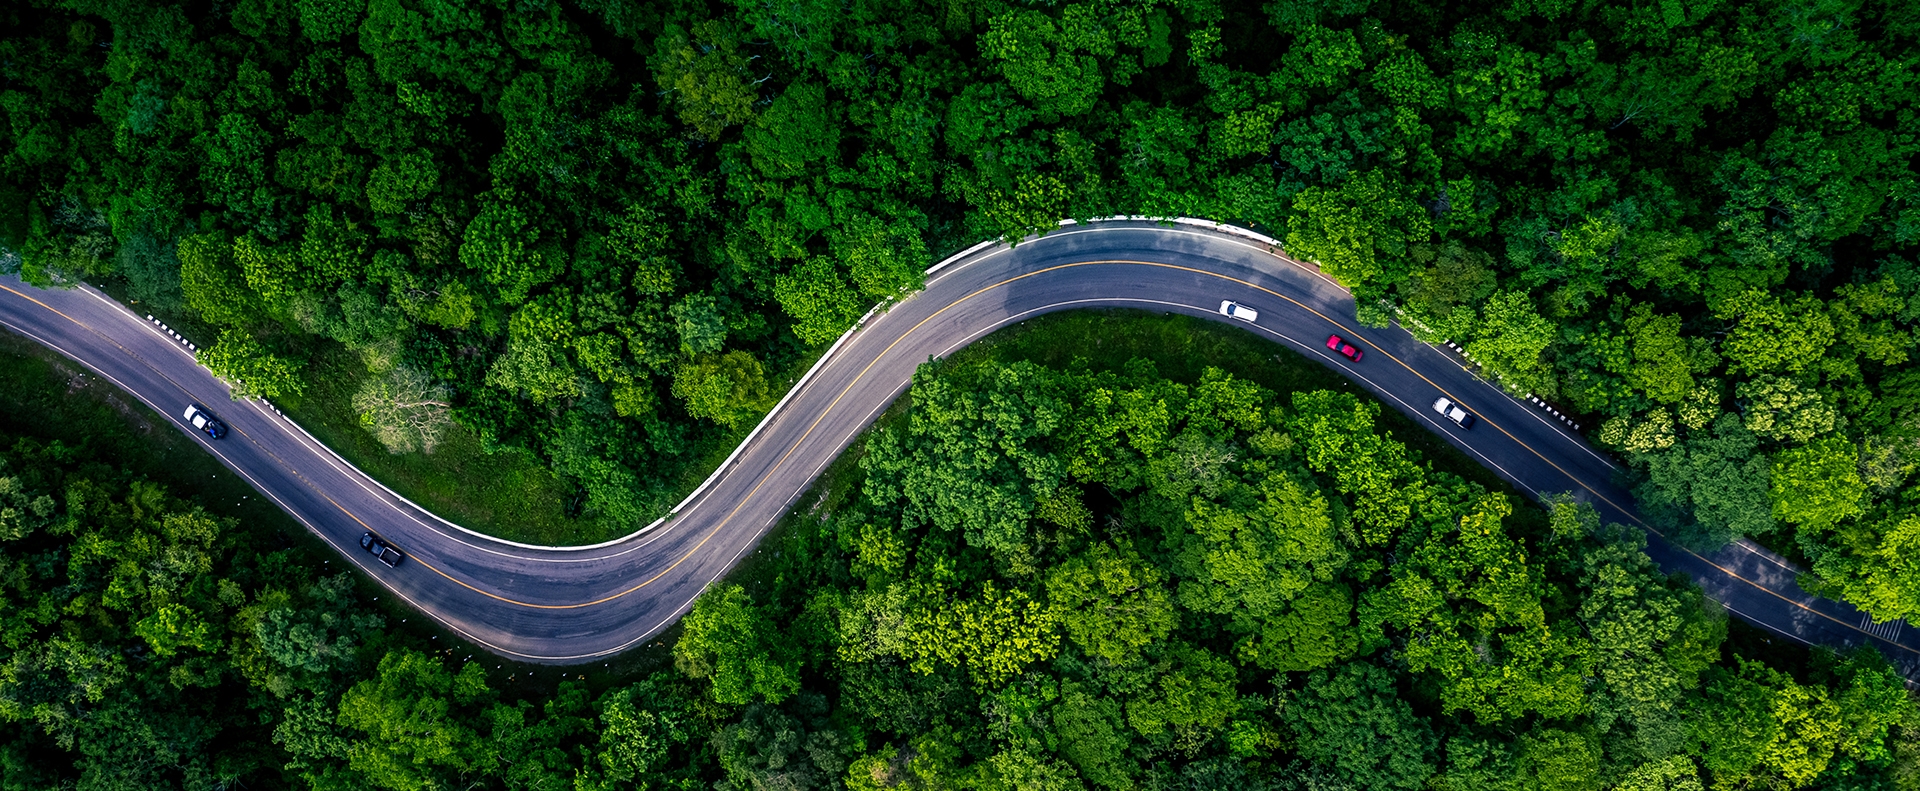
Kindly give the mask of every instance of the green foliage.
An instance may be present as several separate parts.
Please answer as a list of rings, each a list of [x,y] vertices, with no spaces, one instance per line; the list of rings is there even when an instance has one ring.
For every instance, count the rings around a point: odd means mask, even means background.
[[[1127,704],[1127,721],[1136,731],[1152,740],[1171,739],[1176,745],[1202,745],[1235,714],[1239,706],[1235,691],[1236,673],[1231,663],[1202,649],[1179,646],[1171,652],[1169,666],[1149,688]]]
[[[459,258],[467,267],[477,270],[491,283],[499,287],[501,299],[510,304],[517,304],[525,300],[531,290],[549,281],[565,265],[558,251],[551,247],[538,246],[541,236],[534,217],[530,216],[525,202],[512,189],[497,189],[485,196],[484,207],[466,228]]]
[[[1403,279],[1405,273],[1395,270],[1397,261],[1407,254],[1409,244],[1426,240],[1432,229],[1428,213],[1413,202],[1409,187],[1377,169],[1354,174],[1339,187],[1310,187],[1295,197],[1284,244],[1293,255],[1317,263],[1336,280],[1355,288]]]
[[[716,140],[727,127],[739,124],[753,117],[752,107],[757,97],[747,71],[748,57],[741,52],[738,34],[725,20],[714,19],[694,24],[690,30],[670,23],[655,40],[655,51],[650,63],[661,88],[672,95],[680,120],[705,139]]]
[[[1884,760],[1884,737],[1901,694],[1892,675],[1868,662],[1865,666],[1842,665],[1834,687],[1801,685],[1788,675],[1742,659],[1735,670],[1716,667],[1709,671],[1704,694],[1688,717],[1689,741],[1718,788],[1778,778],[1793,786],[1804,786],[1827,770],[1836,759]]]
[[[1014,11],[992,18],[981,40],[981,51],[988,57],[1001,62],[1001,68],[1009,83],[1044,113],[1072,116],[1091,110],[1104,84],[1097,55],[1113,55],[1113,43],[1098,21],[1091,6],[1078,4],[1068,6],[1059,21],[1033,10]]]
[[[1736,386],[1735,394],[1743,402],[1742,409],[1747,429],[1760,437],[1784,442],[1803,443],[1838,427],[1840,419],[1835,409],[1822,398],[1818,392],[1788,378],[1764,375]]]
[[[782,640],[767,613],[747,599],[745,591],[737,585],[720,585],[702,596],[683,622],[684,634],[674,645],[675,666],[690,677],[709,680],[708,695],[718,703],[741,705],[762,699],[775,704],[793,695],[799,688],[798,663],[790,657],[791,645]]]
[[[794,331],[801,340],[811,345],[823,344],[839,336],[860,317],[863,307],[855,297],[844,276],[829,258],[815,257],[804,262],[776,278],[774,292],[781,305],[797,322]]]
[[[375,677],[354,685],[340,699],[339,724],[365,733],[368,738],[354,741],[347,754],[351,767],[379,786],[394,789],[430,788],[442,785],[452,777],[477,767],[488,758],[489,745],[469,714],[495,697],[477,664],[467,663],[457,672],[449,671],[439,659],[415,651],[403,650],[381,658]]]
[[[838,731],[811,729],[787,712],[760,703],[748,708],[738,722],[725,726],[715,733],[713,741],[725,779],[713,786],[719,791],[760,791],[764,789],[817,788],[842,774],[846,767]]]
[[[1676,530],[1682,539],[1713,547],[1741,535],[1753,535],[1770,531],[1775,524],[1769,497],[1770,465],[1767,455],[1756,452],[1758,440],[1734,414],[1723,414],[1712,423],[1711,430],[1694,432],[1683,442],[1664,451],[1646,454],[1638,460],[1645,464],[1648,480],[1635,489],[1635,495],[1649,515]]]
[[[1858,455],[1852,444],[1842,437],[1828,437],[1807,445],[1785,450],[1775,456],[1770,483],[1774,514],[1779,519],[1812,530],[1830,529],[1838,523],[1863,513],[1866,488],[1859,475]]]
[[[1096,544],[1087,554],[1066,561],[1049,571],[1046,583],[1048,598],[1064,631],[1088,655],[1118,665],[1131,664],[1144,648],[1167,637],[1178,623],[1173,603],[1160,572],[1128,549],[1104,543]]]
[[[771,407],[775,397],[767,385],[764,367],[747,352],[735,350],[722,355],[708,354],[682,364],[674,376],[673,395],[685,401],[688,415],[710,419],[732,430],[744,429],[748,421],[757,418]]]
[[[1363,662],[1352,662],[1332,671],[1320,670],[1311,673],[1299,695],[1283,711],[1283,717],[1300,736],[1299,755],[1309,760],[1333,766],[1342,777],[1357,787],[1389,789],[1419,789],[1434,772],[1433,760],[1438,746],[1430,725],[1415,713],[1397,694],[1391,672]]]
[[[1764,291],[1751,290],[1734,297],[1715,309],[1717,316],[1738,320],[1724,347],[1732,371],[1750,373],[1776,372],[1799,373],[1821,357],[1833,339],[1834,331],[1823,305],[1811,297],[1801,296],[1791,303]]]
[[[1410,669],[1435,672],[1440,678],[1440,698],[1445,711],[1467,710],[1483,723],[1509,720],[1536,711],[1548,716],[1569,716],[1587,708],[1583,680],[1590,672],[1590,647],[1562,624],[1550,622],[1542,604],[1545,584],[1540,567],[1529,565],[1525,547],[1502,526],[1512,508],[1501,495],[1479,495],[1466,504],[1441,506],[1433,530],[1392,573],[1393,579],[1386,587],[1362,596],[1361,619],[1365,629],[1391,628],[1404,631],[1411,640],[1404,653]]]
[[[223,331],[217,344],[197,351],[196,358],[215,375],[231,384],[235,398],[255,396],[275,398],[285,395],[298,396],[306,387],[299,373],[299,366],[291,359],[273,353],[246,331],[230,329]]]
[[[1641,550],[1645,537],[1619,525],[1608,525],[1600,536],[1605,543],[1588,551],[1581,560],[1583,600],[1578,616],[1593,647],[1594,673],[1605,685],[1591,697],[1595,725],[1601,730],[1628,730],[1638,753],[1654,759],[1676,752],[1683,734],[1682,691],[1696,687],[1700,673],[1718,659],[1726,623],[1697,590],[1678,586],[1663,577]]]
[[[398,394],[427,393],[486,446],[543,462],[597,524],[638,526],[779,395],[771,386],[874,304],[910,294],[930,259],[993,235],[1020,240],[1069,216],[1190,214],[1260,226],[1355,290],[1370,322],[1395,317],[1424,339],[1466,342],[1488,371],[1551,400],[1626,455],[1642,512],[1669,535],[1709,544],[1738,534],[1789,542],[1815,566],[1806,584],[1893,618],[1915,611],[1913,341],[1920,318],[1920,190],[1913,172],[1914,16],[1905,4],[1328,2],[891,6],[862,2],[484,4],[446,8],[399,0],[242,0],[211,11],[172,3],[21,6],[0,41],[0,267],[40,284],[80,278],[257,339],[212,347],[248,386],[307,376],[309,407],[382,432],[359,464],[432,442]],[[1362,402],[1321,392],[1276,399],[1231,383],[1083,372],[917,390],[907,427],[869,442],[868,493],[831,542],[854,558],[810,578],[820,601],[762,603],[833,638],[847,666],[805,665],[899,728],[848,727],[842,757],[861,756],[875,786],[1332,787],[1324,771],[1276,754],[1295,737],[1258,698],[1359,658],[1408,672],[1394,687],[1421,711],[1475,710],[1475,723],[1447,729],[1436,782],[1550,786],[1583,773],[1637,787],[1701,785],[1693,767],[1670,759],[1672,702],[1717,634],[1677,590],[1581,567],[1608,529],[1524,511],[1496,520],[1480,493],[1424,466]],[[71,753],[73,765],[6,775],[37,787],[372,786],[352,769],[335,705],[342,671],[294,670],[255,644],[269,618],[275,657],[322,650],[318,596],[291,581],[275,602],[164,598],[104,616],[68,602],[7,608],[11,634],[42,635],[8,662],[32,693],[86,685],[84,708],[25,703],[54,723],[0,750],[0,766]],[[1238,666],[1240,707],[1205,745],[1097,733],[1163,676],[1171,645],[1195,645]],[[466,769],[462,785],[564,786],[588,737],[575,699],[552,710],[462,709],[472,727],[523,755]],[[1008,669],[1073,675],[1079,754],[989,735],[970,696]],[[278,702],[231,712],[280,712],[281,756],[206,758],[230,711],[171,718],[177,690],[212,690],[214,646],[236,646],[247,683]],[[1036,633],[1038,613],[1056,614],[1051,648],[984,663],[979,645],[912,674],[905,623],[974,607],[968,640]],[[383,390],[356,404],[290,362],[324,357],[324,337],[345,344]],[[685,786],[716,781],[706,723],[651,775]],[[1890,763],[1845,757],[1808,782],[1836,788],[1908,783]],[[1566,678],[1587,666],[1588,712],[1531,720],[1570,707]],[[1104,631],[1085,615],[1106,606],[1139,616],[1135,632]],[[1707,772],[1706,783],[1790,784],[1788,773]],[[20,542],[55,541],[58,522],[13,517]],[[743,784],[788,751],[738,749]],[[0,571],[41,586],[39,544]],[[1461,570],[1476,561],[1513,572],[1512,590]],[[1091,573],[1052,595],[1052,573],[1077,562]],[[1461,645],[1511,677],[1483,679]],[[847,775],[826,761],[806,775],[830,784]],[[112,606],[148,601],[125,581]],[[807,734],[831,729],[795,708]]]
[[[1059,650],[1058,622],[1055,614],[1019,588],[1002,592],[989,582],[978,596],[935,609],[918,611],[908,618],[905,653],[912,667],[920,673],[932,673],[937,664],[964,667],[982,683],[996,683],[1012,677],[1033,663],[1052,658]]]
[[[668,312],[675,320],[680,339],[682,353],[692,356],[705,355],[720,351],[724,346],[727,333],[726,319],[718,303],[713,297],[705,295],[692,295],[673,305]]]

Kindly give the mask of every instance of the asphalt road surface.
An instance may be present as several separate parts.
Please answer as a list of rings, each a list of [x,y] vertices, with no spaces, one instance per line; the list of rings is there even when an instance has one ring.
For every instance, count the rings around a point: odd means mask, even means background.
[[[1112,221],[1066,227],[1014,247],[983,246],[937,266],[924,290],[873,316],[843,338],[704,487],[668,519],[630,537],[590,547],[534,547],[488,538],[446,522],[388,491],[259,401],[229,401],[228,388],[195,363],[188,348],[153,323],[91,288],[42,290],[0,277],[0,324],[67,355],[123,388],[200,440],[208,450],[395,594],[473,642],[516,660],[555,664],[585,663],[619,652],[663,630],[688,610],[701,591],[735,564],[862,429],[906,389],[918,364],[947,354],[1001,327],[1044,313],[1077,308],[1128,307],[1198,316],[1239,325],[1331,366],[1534,496],[1567,491],[1596,505],[1605,519],[1643,526],[1627,493],[1614,483],[1617,467],[1553,414],[1471,374],[1455,351],[1420,343],[1403,330],[1360,327],[1349,294],[1312,267],[1282,257],[1267,239],[1190,224]],[[1882,649],[1910,678],[1920,678],[1920,634],[1903,623],[1875,624],[1849,605],[1809,596],[1797,587],[1793,565],[1745,541],[1702,556],[1650,535],[1648,551],[1666,570],[1686,572],[1735,616],[1797,641],[1837,647],[1870,643]],[[180,418],[189,401],[204,404],[230,424],[229,437],[215,441],[193,431]],[[410,556],[399,568],[386,568],[357,546],[370,529]],[[1444,394],[1479,416],[1479,424],[1465,432],[1428,408]],[[1324,348],[1328,334],[1337,333],[1365,349],[1363,362],[1354,364]],[[1238,322],[1216,311],[1229,298],[1259,311],[1257,324]]]

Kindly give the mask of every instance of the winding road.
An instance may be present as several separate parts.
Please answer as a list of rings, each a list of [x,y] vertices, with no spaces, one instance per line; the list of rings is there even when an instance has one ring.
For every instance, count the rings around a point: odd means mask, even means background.
[[[228,388],[196,364],[189,349],[154,323],[89,287],[45,290],[0,277],[0,325],[63,353],[129,392],[197,438],[215,456],[395,594],[469,640],[515,660],[562,665],[600,660],[646,640],[684,615],[703,588],[733,567],[843,449],[908,386],[915,368],[1009,324],[1048,312],[1090,307],[1131,307],[1231,321],[1215,311],[1228,298],[1260,311],[1257,324],[1233,322],[1333,367],[1530,494],[1569,492],[1596,505],[1606,519],[1643,526],[1613,464],[1554,415],[1473,375],[1454,351],[1419,342],[1401,328],[1378,330],[1357,325],[1351,295],[1311,266],[1283,257],[1271,239],[1209,223],[1116,220],[1066,226],[1013,247],[986,243],[935,266],[924,290],[866,318],[838,342],[706,483],[670,517],[631,536],[589,547],[536,547],[490,538],[448,523],[382,487],[260,401],[229,402]],[[1687,573],[1737,617],[1794,640],[1828,646],[1876,645],[1910,678],[1920,678],[1920,633],[1901,623],[1875,624],[1849,605],[1809,596],[1795,585],[1796,568],[1773,553],[1744,541],[1705,555],[1678,548],[1650,530],[1648,552],[1664,569]],[[208,405],[232,427],[228,438],[214,442],[187,427],[179,416],[189,401]],[[358,538],[371,529],[407,553],[410,561],[390,570],[359,549]],[[1481,417],[1467,432],[1427,408],[1444,394]],[[1365,349],[1364,363],[1354,364],[1324,348],[1323,339],[1336,331]]]

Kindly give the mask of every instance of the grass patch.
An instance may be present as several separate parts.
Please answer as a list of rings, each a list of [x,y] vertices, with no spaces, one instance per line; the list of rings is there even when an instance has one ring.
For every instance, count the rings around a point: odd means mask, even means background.
[[[296,546],[308,551],[323,549],[317,538],[177,428],[169,420],[79,364],[28,339],[0,329],[0,432],[55,441],[83,449],[83,456],[165,485],[171,494],[220,515],[237,517],[255,536],[272,537],[280,545],[257,548],[262,552]],[[330,555],[314,555],[317,563]]]
[[[327,446],[388,487],[439,516],[467,528],[508,540],[545,545],[590,544],[610,538],[611,528],[594,520],[568,517],[566,505],[574,487],[554,475],[539,458],[524,450],[510,449],[487,453],[476,433],[455,423],[431,454],[391,454],[362,427],[350,399],[369,375],[359,356],[332,342],[314,343],[306,378],[307,390],[302,396],[277,398],[274,403]]]
[[[437,515],[469,529],[507,540],[544,545],[587,545],[618,538],[642,527],[593,518],[572,516],[576,487],[570,480],[555,475],[542,459],[525,449],[509,448],[487,453],[476,433],[455,423],[431,454],[391,454],[363,429],[350,400],[369,375],[359,356],[334,342],[314,340],[304,395],[277,399],[274,403],[330,448],[385,485]],[[720,436],[674,473],[675,502],[698,486],[719,466],[759,420],[757,416],[738,431]],[[775,392],[786,393],[825,351],[824,347],[791,358],[771,377]]]
[[[81,448],[82,458],[164,485],[170,494],[219,516],[237,518],[246,551],[265,553],[291,549],[297,561],[322,575],[348,570],[352,565],[332,566],[336,551],[232,472],[166,418],[82,366],[32,341],[0,328],[0,442],[6,437],[31,437]],[[560,668],[518,663],[489,654],[389,594],[368,575],[354,573],[359,598],[371,602],[386,619],[385,633],[399,646],[410,647],[456,661],[469,657],[498,667],[487,671],[493,687],[534,700],[552,697],[557,680],[580,678],[597,692],[670,665],[673,631],[597,666]],[[307,585],[313,578],[286,582]]]

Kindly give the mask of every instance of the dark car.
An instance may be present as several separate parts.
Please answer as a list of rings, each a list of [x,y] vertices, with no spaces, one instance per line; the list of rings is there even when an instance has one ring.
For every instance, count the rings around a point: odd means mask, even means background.
[[[396,567],[404,560],[405,556],[391,545],[371,532],[366,532],[360,539],[361,546],[383,563],[390,567]]]
[[[183,418],[191,425],[216,440],[225,437],[228,430],[226,425],[203,407],[197,404],[190,404],[183,414]]]
[[[1326,343],[1327,347],[1355,362],[1359,362],[1363,356],[1362,350],[1347,342],[1336,334],[1329,337]]]

